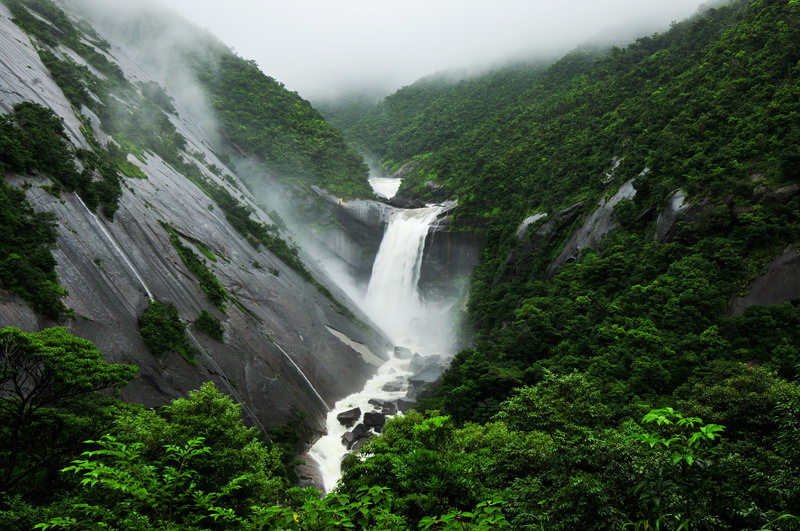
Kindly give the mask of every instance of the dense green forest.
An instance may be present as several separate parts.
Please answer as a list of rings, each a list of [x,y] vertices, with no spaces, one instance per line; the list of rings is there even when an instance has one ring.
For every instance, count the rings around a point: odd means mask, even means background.
[[[161,409],[148,410],[114,400],[112,392],[132,379],[136,368],[106,364],[94,346],[57,328],[30,335],[12,328],[0,330],[0,430],[0,528],[9,529],[394,529],[800,529],[800,299],[730,312],[730,301],[747,290],[771,259],[800,245],[800,4],[797,0],[738,0],[619,49],[578,50],[551,64],[515,65],[459,82],[429,78],[395,93],[359,118],[340,117],[351,142],[378,155],[389,169],[411,163],[400,194],[427,199],[457,198],[456,227],[477,234],[484,247],[473,276],[468,310],[475,346],[456,355],[436,394],[405,416],[390,419],[383,433],[346,460],[339,489],[323,498],[315,490],[291,488],[297,432],[289,425],[264,435],[242,425],[239,407],[209,384]],[[155,87],[139,87],[135,94],[154,102],[143,105],[142,124],[162,123],[152,137],[123,125],[111,131],[124,151],[153,150],[173,165],[180,138],[160,117],[171,108]],[[637,194],[614,207],[615,231],[558,268],[551,267],[569,237],[598,203],[631,179]],[[259,152],[266,163],[302,173],[324,171],[334,162],[308,147],[298,159],[280,159],[262,139],[227,131],[230,142]],[[38,252],[54,242],[47,216],[40,221],[16,189],[3,185],[16,223],[37,228],[25,243]],[[271,90],[272,81],[255,73],[255,65],[227,56],[221,75],[244,90]],[[6,167],[25,164],[24,123],[12,115],[0,123]],[[676,190],[684,191],[693,214],[657,238],[656,219]],[[271,233],[239,205],[230,211],[257,243]],[[170,321],[169,306],[160,305],[142,323],[145,333]],[[229,129],[241,111],[241,101],[214,104]],[[79,103],[95,81],[81,77],[71,95]],[[335,140],[329,140],[344,156],[344,169],[361,165]],[[16,263],[13,252],[0,248],[3,272]],[[517,232],[524,218],[547,213],[526,232]],[[298,101],[298,112],[312,123],[320,118]],[[37,266],[51,281],[52,269],[45,256]],[[342,195],[360,195],[359,185],[347,184]],[[215,79],[200,72],[213,92]],[[574,215],[557,216],[575,204]],[[225,192],[206,184],[209,195]]]
[[[172,70],[188,69],[205,93],[222,137],[220,144],[214,147],[227,163],[234,157],[244,155],[254,157],[263,164],[263,170],[294,183],[315,184],[342,198],[369,198],[374,196],[367,180],[368,170],[362,158],[345,142],[341,132],[327,122],[321,114],[297,94],[286,89],[283,84],[263,73],[254,61],[242,58],[214,37],[164,12],[137,9],[121,24],[116,20],[115,31],[120,38],[134,48],[147,48],[149,43],[163,35],[181,35],[172,45],[168,55],[157,49],[147,49],[145,53],[169,58],[166,68]]]
[[[482,256],[473,274],[468,313],[476,334],[475,347],[457,354],[436,396],[417,409],[435,411],[430,418],[409,416],[390,425],[386,434],[364,449],[365,462],[351,461],[341,489],[376,483],[391,489],[410,516],[484,499],[502,500],[503,512],[515,528],[615,528],[627,523],[662,527],[757,528],[799,507],[797,448],[787,442],[797,436],[800,326],[800,302],[750,307],[741,315],[728,311],[732,298],[745,293],[769,260],[800,245],[799,146],[800,5],[792,1],[738,1],[639,40],[625,48],[576,50],[547,67],[516,66],[458,83],[425,79],[392,95],[347,129],[348,136],[382,158],[387,170],[410,166],[399,195],[432,199],[457,198],[456,225],[483,238]],[[631,179],[637,195],[614,208],[617,230],[561,267],[551,266],[567,240],[598,203]],[[667,236],[656,237],[656,219],[676,189],[685,192],[692,213]],[[683,446],[705,423],[726,427],[701,456],[686,461]],[[644,446],[640,446],[642,418],[652,409],[673,408]],[[523,219],[545,213],[528,231],[517,233]],[[785,517],[770,526],[795,528],[798,520]],[[442,434],[437,442],[422,436],[435,426]],[[557,216],[574,204],[578,214]]]

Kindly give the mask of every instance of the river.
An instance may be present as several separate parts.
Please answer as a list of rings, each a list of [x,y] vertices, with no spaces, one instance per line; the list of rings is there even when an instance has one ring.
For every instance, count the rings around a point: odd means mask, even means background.
[[[389,359],[366,384],[364,389],[337,402],[327,417],[327,434],[318,440],[308,454],[319,466],[324,490],[329,493],[335,486],[341,474],[340,462],[348,451],[341,438],[358,423],[368,424],[365,412],[380,412],[388,417],[394,414],[398,399],[406,399],[409,392],[409,378],[427,367],[437,375],[442,367],[433,362],[452,353],[453,335],[449,311],[453,303],[425,301],[418,291],[418,283],[426,238],[430,227],[442,210],[439,205],[425,208],[397,211],[388,223],[372,269],[370,281],[365,293],[355,299],[373,320],[399,348],[389,354]],[[337,415],[356,408],[360,410],[362,417],[348,428],[337,420]]]

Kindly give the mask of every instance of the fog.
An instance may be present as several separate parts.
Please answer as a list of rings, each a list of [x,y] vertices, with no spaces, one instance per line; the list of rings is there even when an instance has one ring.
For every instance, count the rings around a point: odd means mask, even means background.
[[[640,36],[667,29],[672,21],[682,20],[694,13],[704,0],[496,0],[272,0],[261,2],[246,0],[159,0],[162,4],[210,31],[243,57],[256,60],[263,71],[311,101],[331,97],[350,91],[369,89],[387,94],[424,76],[439,71],[481,69],[506,60],[561,54],[587,41],[600,39],[620,45]]]

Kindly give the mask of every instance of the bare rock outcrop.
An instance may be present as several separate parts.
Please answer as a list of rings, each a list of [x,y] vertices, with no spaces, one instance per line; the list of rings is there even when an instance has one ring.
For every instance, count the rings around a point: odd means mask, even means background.
[[[767,264],[765,268],[766,272],[751,283],[747,294],[742,296],[733,296],[728,303],[727,316],[741,316],[749,306],[760,305],[779,304],[800,297],[800,253],[794,245],[786,248],[781,255]]]
[[[598,203],[597,207],[588,217],[580,228],[574,232],[565,245],[562,251],[549,267],[548,273],[553,274],[565,263],[576,259],[582,249],[586,247],[596,248],[602,237],[619,225],[613,217],[613,210],[615,205],[624,199],[631,199],[636,195],[636,190],[633,185],[633,179],[625,182],[613,196],[607,201],[602,197]]]
[[[290,422],[298,409],[306,413],[305,434],[309,440],[324,430],[324,419],[329,407],[337,400],[359,388],[375,369],[375,364],[392,346],[380,333],[358,325],[344,314],[330,299],[269,251],[255,246],[240,235],[204,192],[158,156],[149,153],[131,160],[147,178],[125,180],[118,210],[112,222],[89,211],[75,193],[64,192],[59,199],[39,187],[52,183],[43,175],[6,176],[7,183],[21,187],[27,182],[26,196],[36,210],[55,213],[59,235],[54,253],[59,281],[70,292],[64,302],[76,315],[57,323],[45,321],[14,295],[0,292],[0,324],[33,332],[52,325],[65,325],[71,333],[93,341],[110,362],[136,364],[140,369],[136,379],[122,390],[122,399],[159,407],[210,380],[243,405],[246,422],[265,428]],[[73,108],[48,73],[31,41],[12,21],[7,8],[0,3],[0,111],[7,112],[18,102],[28,100],[47,106],[63,119],[68,140],[77,148],[90,148]],[[191,108],[175,97],[176,113],[166,116],[186,139],[185,160],[195,163],[205,178],[245,204],[259,223],[271,224],[275,221],[253,200],[232,169],[216,156],[211,137]],[[173,303],[200,353],[192,366],[175,353],[155,356],[147,350],[139,334],[138,319],[151,299]],[[175,250],[159,221],[167,222],[179,232],[188,247],[199,241],[216,258],[206,263],[230,297],[224,312],[211,303]],[[141,62],[110,35],[103,35],[112,45],[110,57],[132,82],[150,80],[167,84],[151,66]],[[198,331],[193,323],[204,308],[219,318],[224,329],[224,344]],[[89,123],[96,127],[98,118],[84,109]],[[373,353],[369,356],[351,346],[357,344]],[[351,340],[343,341],[329,330],[335,330]],[[96,134],[101,143],[107,141],[98,127]],[[221,172],[207,170],[212,165]]]

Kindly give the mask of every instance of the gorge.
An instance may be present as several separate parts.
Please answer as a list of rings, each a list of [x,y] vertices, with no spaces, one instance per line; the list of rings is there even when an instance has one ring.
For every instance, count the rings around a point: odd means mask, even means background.
[[[469,74],[434,73],[381,98],[353,96],[310,103],[208,33],[157,7],[98,0],[0,0],[0,529],[463,529],[796,529],[800,521],[800,348],[800,100],[800,3],[793,0],[736,0],[706,3],[694,16],[623,46],[585,45],[559,58],[538,55]]]

